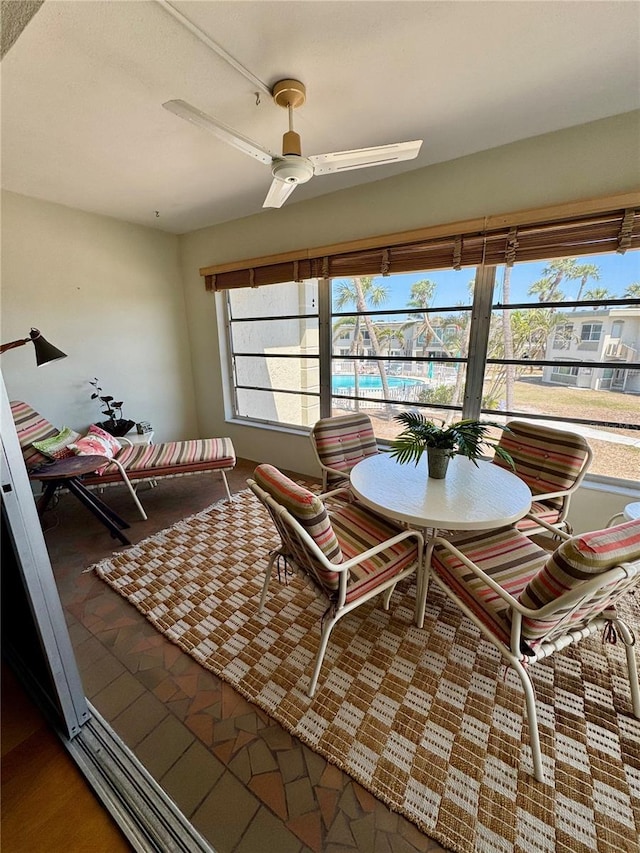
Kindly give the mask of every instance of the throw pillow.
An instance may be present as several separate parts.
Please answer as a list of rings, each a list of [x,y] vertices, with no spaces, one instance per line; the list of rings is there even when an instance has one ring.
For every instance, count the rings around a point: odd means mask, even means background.
[[[107,446],[111,448],[113,452],[112,455],[115,456],[121,449],[121,445],[115,437],[100,427],[94,424],[91,424],[88,430],[88,435],[93,435],[97,436],[103,440]]]
[[[33,442],[32,446],[49,458],[58,461],[67,458],[72,457],[74,453],[70,446],[76,439],[80,438],[80,434],[65,426],[62,430],[49,438]]]
[[[117,455],[121,449],[119,442],[115,438],[105,431],[95,425],[92,425],[85,436],[69,445],[70,449],[77,455],[98,455],[106,457],[110,459]]]

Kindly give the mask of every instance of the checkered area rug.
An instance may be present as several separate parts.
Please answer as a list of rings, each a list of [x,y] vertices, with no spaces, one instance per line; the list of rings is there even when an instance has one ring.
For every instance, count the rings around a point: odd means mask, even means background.
[[[236,495],[232,504],[220,503],[94,566],[96,573],[140,610],[165,636],[269,714],[294,734],[440,843],[454,851],[553,853],[560,851],[636,851],[640,848],[640,722],[633,717],[622,645],[605,644],[595,636],[532,667],[547,784],[533,779],[523,692],[516,674],[506,669],[497,650],[432,586],[423,630],[413,624],[415,584],[408,580],[394,592],[388,613],[377,598],[342,619],[332,633],[314,700],[305,695],[317,648],[324,604],[313,589],[296,576],[281,584],[274,577],[262,615],[257,610],[268,552],[279,543],[272,522],[249,491]],[[640,595],[628,595],[625,616],[640,637]]]

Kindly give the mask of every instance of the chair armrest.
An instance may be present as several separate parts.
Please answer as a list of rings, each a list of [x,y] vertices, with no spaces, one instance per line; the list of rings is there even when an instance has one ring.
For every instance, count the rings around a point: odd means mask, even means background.
[[[129,439],[123,436],[124,437],[119,437],[118,440],[120,442],[125,442],[127,446],[133,447],[133,442]]]
[[[565,531],[545,521],[532,513],[527,513],[524,517],[534,521],[538,525],[545,527],[550,532],[565,540],[572,538],[572,536]]]
[[[351,499],[353,499],[353,494],[348,487],[342,487],[323,493],[319,494],[318,497],[323,501],[328,498],[334,498],[343,493]]]
[[[347,571],[358,564],[408,538],[415,537],[420,547],[418,553],[420,559],[424,538],[421,532],[413,529],[408,529],[399,533],[395,536],[340,564],[334,564],[326,561],[327,567],[337,571]]]

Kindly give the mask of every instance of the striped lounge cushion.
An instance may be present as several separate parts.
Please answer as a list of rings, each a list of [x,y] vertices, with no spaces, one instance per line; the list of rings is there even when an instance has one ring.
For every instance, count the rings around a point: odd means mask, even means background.
[[[324,505],[320,498],[288,478],[272,465],[262,464],[254,470],[254,481],[279,504],[284,507],[301,525],[311,537],[328,560],[333,563],[340,564],[343,558],[339,543]],[[329,591],[337,590],[339,583],[339,574],[328,570],[314,559],[314,570],[321,584]]]
[[[115,457],[123,466],[130,480],[135,480],[175,476],[182,474],[233,468],[235,464],[235,452],[230,438],[213,438],[144,445],[125,446]],[[98,477],[90,476],[83,478],[83,482],[90,484],[117,482],[121,480],[119,472],[115,466],[111,466]]]
[[[640,560],[640,520],[634,520],[613,527],[576,536],[562,543],[522,592],[519,597],[522,604],[531,609],[538,609],[555,600],[564,593],[621,564]],[[616,600],[632,586],[638,583],[639,577],[636,573],[627,583],[618,581],[601,589],[583,606],[570,616],[571,626],[576,626],[612,608]],[[566,610],[559,609],[543,619],[528,617],[523,618],[522,634],[530,641],[538,641],[549,634],[566,614]]]
[[[526,482],[534,495],[566,490],[574,484],[581,471],[588,454],[588,444],[582,436],[573,433],[520,421],[512,421],[507,424],[510,432],[504,432],[500,438],[499,445],[510,454],[514,462],[517,475]],[[559,497],[547,500],[547,505],[560,509],[563,504],[563,498]],[[510,470],[508,463],[495,456],[494,463]]]
[[[348,560],[398,534],[402,528],[356,504],[345,504],[330,514],[331,523],[337,536],[344,559]],[[347,585],[346,604],[361,597],[374,587],[398,574],[418,560],[418,551],[415,539],[406,539],[362,562],[350,570]]]
[[[480,534],[472,531],[451,537],[450,542],[492,579],[516,598],[545,563],[548,553],[529,538],[511,527]],[[436,546],[433,551],[431,568],[472,611],[481,622],[506,645],[510,646],[510,626],[507,603],[456,557],[442,546]]]
[[[42,441],[58,434],[58,430],[29,405],[20,401],[12,401],[10,405],[19,441],[27,469],[30,470],[50,461],[48,457],[32,446],[34,441]]]
[[[356,413],[342,417],[321,419],[314,426],[312,434],[320,460],[324,465],[344,472],[344,476],[348,477],[349,472],[358,462],[367,457],[379,452],[369,416]],[[328,474],[328,483],[336,483],[343,479],[340,475]]]

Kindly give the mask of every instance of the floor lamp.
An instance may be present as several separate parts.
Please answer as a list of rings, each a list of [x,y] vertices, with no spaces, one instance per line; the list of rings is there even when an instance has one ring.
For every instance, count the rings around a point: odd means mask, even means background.
[[[46,340],[38,329],[32,328],[28,337],[0,345],[0,354],[11,349],[17,348],[30,342],[34,344],[37,366],[41,366],[50,362],[66,357],[66,354]]]

